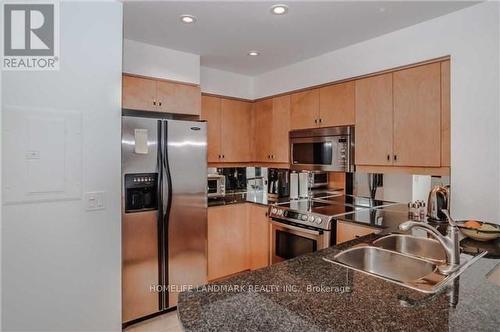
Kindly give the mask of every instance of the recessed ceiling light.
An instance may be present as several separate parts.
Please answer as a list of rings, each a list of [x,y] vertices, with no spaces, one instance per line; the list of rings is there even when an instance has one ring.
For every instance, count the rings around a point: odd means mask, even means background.
[[[190,24],[196,22],[196,17],[192,15],[182,15],[181,14],[180,19],[183,23]]]
[[[288,11],[288,6],[283,4],[276,4],[271,7],[271,13],[275,15],[283,15],[287,13]]]
[[[248,54],[250,56],[257,56],[261,54],[257,51],[253,50],[254,51],[249,51]]]

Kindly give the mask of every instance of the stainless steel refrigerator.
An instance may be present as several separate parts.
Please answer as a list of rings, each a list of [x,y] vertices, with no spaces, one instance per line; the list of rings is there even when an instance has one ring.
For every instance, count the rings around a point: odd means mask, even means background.
[[[206,283],[207,273],[207,153],[206,122],[169,120],[128,116],[123,116],[122,122],[122,322],[126,323],[160,312],[176,305],[178,293],[184,289]]]

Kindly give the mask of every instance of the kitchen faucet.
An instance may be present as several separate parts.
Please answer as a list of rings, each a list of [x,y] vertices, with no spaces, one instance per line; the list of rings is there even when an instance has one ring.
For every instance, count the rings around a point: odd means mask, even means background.
[[[448,223],[449,223],[446,236],[442,235],[433,227],[421,222],[408,221],[399,225],[399,230],[407,231],[415,227],[420,228],[426,231],[436,239],[442,246],[446,254],[446,264],[437,267],[441,274],[448,275],[455,271],[459,268],[460,260],[459,231],[457,226],[450,216],[448,210],[442,209],[441,211],[446,215]]]

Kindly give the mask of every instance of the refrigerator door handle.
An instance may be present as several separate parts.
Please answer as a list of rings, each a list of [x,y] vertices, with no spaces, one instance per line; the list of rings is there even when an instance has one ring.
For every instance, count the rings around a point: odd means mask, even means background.
[[[169,282],[168,277],[169,273],[168,268],[168,238],[169,220],[172,203],[172,180],[169,167],[168,148],[168,121],[162,121],[162,145],[161,149],[162,163],[161,171],[163,180],[162,183],[162,203],[163,207],[162,224],[162,256],[163,258],[161,263],[163,274],[163,283],[166,287],[164,293],[162,294],[163,298],[161,310],[167,309],[169,306],[168,300],[169,296]]]

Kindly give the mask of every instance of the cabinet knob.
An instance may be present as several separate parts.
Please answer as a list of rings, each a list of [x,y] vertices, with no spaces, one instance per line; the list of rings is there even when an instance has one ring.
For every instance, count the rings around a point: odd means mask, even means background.
[[[316,124],[318,123],[318,119],[316,119],[314,120]]]
[[[222,156],[223,160],[225,157],[223,154]]]
[[[390,154],[387,154],[387,161],[390,161]]]
[[[397,155],[395,154],[393,158],[394,161],[397,161]]]
[[[320,123],[322,123],[322,119],[320,117],[319,122]]]
[[[156,106],[156,100],[153,100],[153,105]]]
[[[160,101],[158,103],[160,107],[162,104],[162,102]]]

